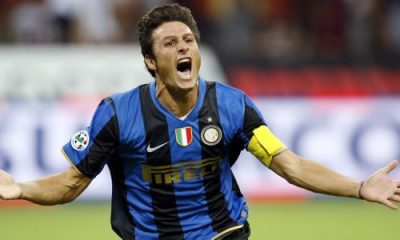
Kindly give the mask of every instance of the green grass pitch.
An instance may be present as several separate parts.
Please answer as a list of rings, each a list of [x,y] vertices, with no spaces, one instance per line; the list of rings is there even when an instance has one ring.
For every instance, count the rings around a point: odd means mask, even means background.
[[[400,211],[394,211],[379,205],[353,200],[316,200],[311,201],[292,203],[250,203],[250,221],[252,232],[251,240],[266,240],[270,239],[277,240],[338,240],[357,239],[366,240],[399,239],[400,223]],[[119,239],[112,231],[109,223],[110,213],[110,203],[101,203],[83,202],[54,207],[4,207],[0,206],[0,239],[9,240],[20,240],[24,239],[37,240],[113,240]]]

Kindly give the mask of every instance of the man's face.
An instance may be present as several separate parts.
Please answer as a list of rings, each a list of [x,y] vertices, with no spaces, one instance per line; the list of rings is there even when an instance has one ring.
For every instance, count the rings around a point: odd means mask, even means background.
[[[163,82],[166,86],[172,90],[190,90],[196,87],[201,61],[198,45],[190,28],[182,22],[175,21],[164,23],[154,30],[152,35],[153,39],[153,52],[156,59],[150,59],[146,56],[146,62],[149,68],[156,71],[156,77]]]

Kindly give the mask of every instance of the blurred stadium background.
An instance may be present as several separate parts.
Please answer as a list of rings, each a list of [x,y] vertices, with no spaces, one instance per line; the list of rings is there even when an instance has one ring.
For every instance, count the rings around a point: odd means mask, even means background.
[[[19,181],[27,181],[65,169],[67,165],[59,151],[76,130],[87,125],[99,100],[111,93],[127,90],[139,84],[152,81],[145,69],[137,43],[136,21],[145,12],[156,5],[168,2],[178,2],[191,8],[201,30],[203,63],[201,75],[207,79],[225,82],[241,89],[253,98],[273,130],[289,147],[299,154],[318,161],[345,174],[362,179],[391,160],[400,158],[400,0],[229,0],[219,1],[203,0],[181,1],[140,0],[0,0],[0,167],[11,173]],[[250,220],[254,239],[395,239],[400,221],[398,213],[376,205],[349,199],[333,198],[310,193],[289,185],[266,169],[247,153],[243,153],[234,170],[242,190],[250,202]],[[106,168],[76,203],[59,207],[36,207],[23,202],[0,202],[0,239],[117,239],[108,223],[109,215],[110,182]],[[392,176],[400,177],[398,169]]]

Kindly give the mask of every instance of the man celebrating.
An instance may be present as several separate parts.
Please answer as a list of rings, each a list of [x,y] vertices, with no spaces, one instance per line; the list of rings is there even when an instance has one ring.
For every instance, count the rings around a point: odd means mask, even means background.
[[[64,172],[28,183],[17,183],[5,172],[0,172],[0,197],[4,199],[24,199],[38,204],[49,205],[70,202],[80,195],[106,164],[109,168],[113,182],[112,203],[112,228],[123,239],[248,239],[250,232],[247,221],[248,209],[231,170],[241,150],[246,149],[259,159],[262,163],[291,183],[311,191],[333,195],[360,198],[373,202],[381,203],[393,209],[397,208],[393,201],[400,201],[400,183],[389,178],[387,174],[397,166],[397,161],[393,161],[362,182],[342,175],[312,161],[306,160],[293,153],[272,134],[259,111],[249,98],[241,91],[219,83],[208,82],[199,77],[201,58],[198,44],[200,39],[199,31],[189,9],[176,5],[165,5],[153,9],[139,20],[139,39],[145,64],[155,81],[121,94],[116,94],[103,100],[98,107],[89,127],[78,132],[63,148],[64,155],[71,163],[71,167]]]

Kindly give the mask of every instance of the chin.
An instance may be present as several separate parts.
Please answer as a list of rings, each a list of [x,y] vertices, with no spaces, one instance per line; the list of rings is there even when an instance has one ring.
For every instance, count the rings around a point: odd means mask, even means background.
[[[178,83],[178,87],[183,90],[190,90],[196,87],[197,85],[197,79],[195,78],[193,78],[189,80],[182,80],[180,79]]]
[[[179,84],[179,88],[183,90],[191,90],[195,88],[197,84],[195,83],[187,83],[183,84]]]

